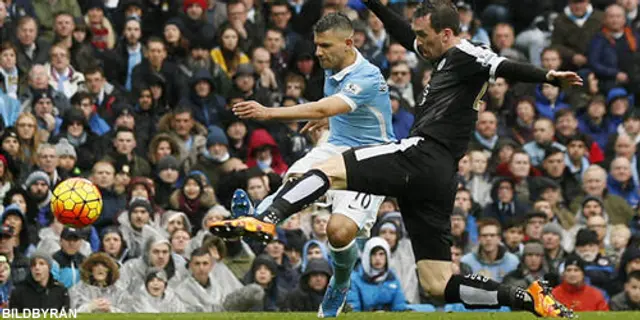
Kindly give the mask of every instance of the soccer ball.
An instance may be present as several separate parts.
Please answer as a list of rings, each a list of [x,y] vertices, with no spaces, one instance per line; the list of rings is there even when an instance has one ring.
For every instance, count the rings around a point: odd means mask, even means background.
[[[58,221],[66,226],[80,228],[87,226],[95,222],[99,218],[102,208],[102,196],[98,188],[89,180],[82,178],[70,178],[59,183],[54,190],[50,205],[53,214]]]

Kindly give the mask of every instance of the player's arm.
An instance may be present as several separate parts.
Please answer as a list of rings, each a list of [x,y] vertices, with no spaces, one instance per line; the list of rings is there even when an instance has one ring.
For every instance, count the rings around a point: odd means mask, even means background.
[[[546,70],[527,63],[517,62],[506,59],[502,59],[496,63],[495,71],[492,76],[504,78],[513,81],[521,82],[544,83],[549,83],[558,86],[575,85],[582,86],[582,79],[574,72],[567,72],[551,70]]]
[[[409,23],[408,23],[395,12],[387,7],[378,0],[363,0],[363,2],[383,23],[386,31],[390,33],[391,37],[398,42],[409,51],[415,51],[414,47],[415,35]]]
[[[239,117],[243,119],[254,119],[263,121],[272,120],[310,120],[326,118],[340,114],[351,112],[355,107],[351,99],[338,94],[313,102],[306,103],[288,107],[267,108],[254,101],[248,101],[239,103],[233,106],[233,112]]]

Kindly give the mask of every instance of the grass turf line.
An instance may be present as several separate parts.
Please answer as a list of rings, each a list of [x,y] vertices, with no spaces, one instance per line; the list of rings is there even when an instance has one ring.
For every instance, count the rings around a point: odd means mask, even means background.
[[[206,320],[210,319],[215,320],[238,320],[242,319],[255,320],[306,320],[317,319],[316,313],[183,313],[181,314],[78,314],[78,319],[95,320],[101,319],[110,320],[122,319],[141,320]],[[338,319],[349,320],[385,320],[389,319],[416,320],[529,320],[539,319],[528,313],[521,312],[501,313],[444,313],[440,312],[428,313],[402,312],[396,313],[387,312],[383,313],[349,313],[341,315]],[[616,319],[614,320],[640,319],[640,312],[595,312],[591,313],[578,313],[578,320],[601,320]]]

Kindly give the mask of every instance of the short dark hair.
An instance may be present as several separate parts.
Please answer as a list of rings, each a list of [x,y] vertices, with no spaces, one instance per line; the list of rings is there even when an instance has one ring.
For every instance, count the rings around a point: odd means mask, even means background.
[[[147,39],[146,43],[147,49],[151,43],[160,43],[166,51],[166,45],[163,39],[160,38],[156,36],[152,36]]]
[[[321,18],[315,25],[314,28],[314,33],[320,33],[325,32],[330,30],[343,31],[350,34],[353,33],[353,25],[351,21],[345,14],[341,13],[331,13]]]
[[[636,279],[634,280],[640,281],[640,270],[636,270],[629,273],[627,277],[627,282],[631,279]]]
[[[134,131],[135,130],[130,129],[126,127],[118,126],[120,127],[117,127],[114,135],[114,139],[119,135],[117,134],[124,132],[131,133],[134,137],[134,139],[136,135]]]
[[[560,118],[570,115],[574,118],[576,118],[575,114],[573,110],[569,108],[559,109],[555,114],[555,120],[556,124],[558,122]]]
[[[81,105],[83,100],[88,99],[90,99],[90,101],[93,101],[93,96],[89,93],[85,91],[78,91],[72,96],[70,101],[72,105]]]
[[[562,61],[562,56],[558,48],[554,47],[547,47],[543,49],[540,55],[540,57],[542,57],[548,52],[556,52]]]
[[[460,21],[458,12],[454,4],[449,0],[432,0],[426,1],[419,5],[414,14],[414,19],[421,18],[430,15],[431,25],[436,32],[439,32],[447,28],[451,29],[456,37],[460,32]]]
[[[184,113],[188,113],[192,118],[194,117],[193,112],[193,111],[190,107],[181,105],[182,106],[177,106],[173,111],[173,116]]]
[[[210,256],[210,255],[209,251],[205,248],[204,247],[200,247],[196,249],[191,253],[191,259],[189,260],[193,261],[193,258],[198,257],[204,256],[206,255]]]
[[[482,218],[477,221],[477,226],[478,234],[480,234],[480,232],[484,227],[489,226],[495,226],[498,230],[499,234],[502,230],[502,227],[499,221],[494,218]],[[503,181],[506,182],[506,181],[507,180]]]
[[[103,78],[105,75],[104,71],[103,70],[100,66],[96,65],[92,65],[94,66],[90,66],[85,69],[84,74],[85,76],[91,74],[100,73]]]
[[[54,20],[61,16],[68,16],[72,18],[73,21],[74,17],[72,13],[70,11],[66,10],[62,10],[57,12],[54,15]],[[74,23],[75,25],[75,20]]]

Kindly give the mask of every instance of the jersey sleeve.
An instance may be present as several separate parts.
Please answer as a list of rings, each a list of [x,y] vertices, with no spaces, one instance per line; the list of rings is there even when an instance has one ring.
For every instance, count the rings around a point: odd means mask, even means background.
[[[487,77],[489,81],[493,82],[496,77],[496,72],[501,64],[508,59],[499,56],[488,47],[483,45],[474,45],[469,42],[465,41],[456,47],[464,54],[459,58],[463,61],[456,65],[460,66],[458,71],[465,76],[471,76],[478,75]]]
[[[346,102],[350,106],[352,111],[354,111],[360,106],[370,103],[376,97],[379,87],[380,80],[375,78],[372,76],[367,76],[363,77],[354,77],[345,79],[340,88],[334,95],[335,96],[340,98]]]

